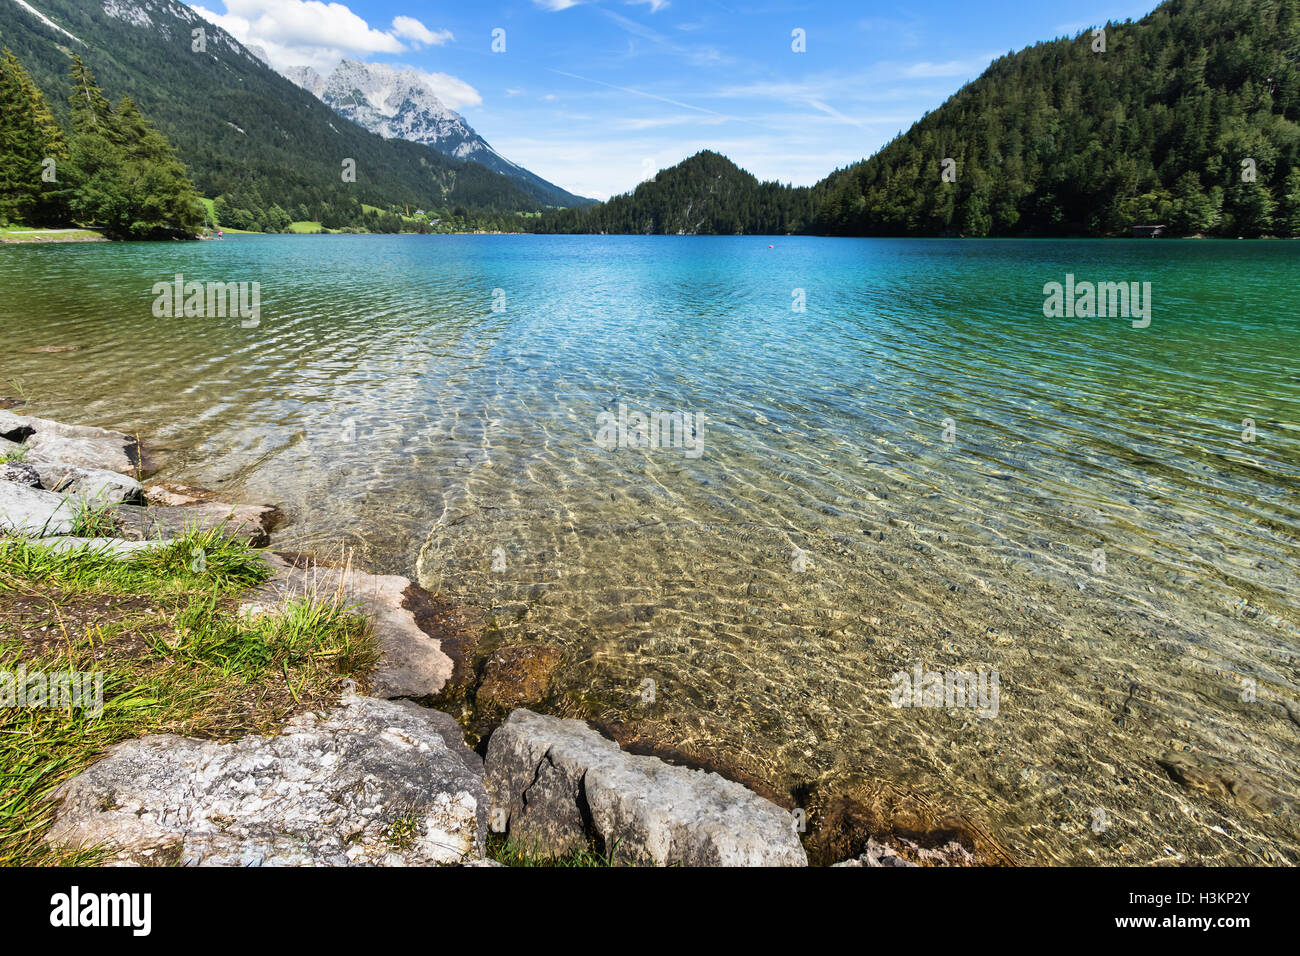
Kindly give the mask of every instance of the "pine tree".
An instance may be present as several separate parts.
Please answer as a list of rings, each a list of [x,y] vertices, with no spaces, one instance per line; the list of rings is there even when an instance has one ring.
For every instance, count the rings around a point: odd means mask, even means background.
[[[113,126],[111,105],[98,86],[89,70],[78,56],[74,55],[71,73],[73,90],[69,98],[72,109],[74,135],[95,132],[111,141],[116,141]]]
[[[59,184],[59,165],[68,155],[63,137],[39,90],[13,54],[6,48],[0,55],[0,222],[16,221],[39,225],[56,223],[65,218],[64,197]]]
[[[201,203],[184,167],[165,137],[149,124],[129,97],[123,97],[115,115],[116,125],[123,145],[126,161],[123,168],[125,187],[132,219],[128,230],[131,235],[159,235],[169,233],[193,235],[202,228],[205,217]]]
[[[1300,237],[1300,166],[1291,170],[1284,182],[1284,189],[1282,201],[1279,206],[1276,222],[1280,233],[1293,237]]]
[[[74,130],[70,146],[69,179],[72,184],[70,203],[73,214],[86,222],[102,224],[107,235],[114,238],[190,237],[201,229],[206,216],[185,168],[164,136],[151,126],[128,96],[114,110],[81,60],[75,56],[72,71],[73,91],[70,97]]]

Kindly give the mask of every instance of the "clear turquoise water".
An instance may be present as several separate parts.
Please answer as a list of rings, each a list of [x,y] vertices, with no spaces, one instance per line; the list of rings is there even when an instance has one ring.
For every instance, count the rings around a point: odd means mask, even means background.
[[[881,779],[968,814],[1025,860],[1068,862],[1296,862],[1300,836],[1293,809],[1256,810],[1179,787],[1154,762],[1166,750],[1219,761],[1295,801],[1300,684],[1300,361],[1300,244],[1283,242],[907,241],[792,238],[335,236],[238,238],[215,243],[0,248],[0,380],[18,379],[40,414],[137,430],[169,453],[161,474],[288,506],[283,546],[324,548],[346,540],[372,566],[411,573],[450,598],[487,609],[505,642],[550,642],[567,652],[563,683],[577,713],[617,723],[789,790],[848,790]],[[999,714],[890,707],[891,675],[912,668],[998,670]],[[153,317],[151,286],[180,272],[191,280],[260,282],[262,321]],[[1044,282],[1078,280],[1151,282],[1153,321],[1043,317]],[[595,443],[601,412],[629,410],[703,413],[703,453],[695,459],[674,448],[604,450]],[[805,290],[806,312],[792,311],[794,289]],[[1255,420],[1255,441],[1243,441],[1243,419]]]

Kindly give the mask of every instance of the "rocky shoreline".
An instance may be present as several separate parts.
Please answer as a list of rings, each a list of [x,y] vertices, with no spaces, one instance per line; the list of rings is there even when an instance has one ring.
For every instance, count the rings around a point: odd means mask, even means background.
[[[807,817],[717,773],[626,749],[585,722],[535,712],[562,657],[547,647],[498,647],[475,667],[472,625],[404,576],[367,574],[349,562],[266,550],[269,578],[239,601],[239,615],[277,614],[295,599],[326,592],[369,620],[380,657],[363,696],[351,686],[336,706],[296,714],[277,735],[243,737],[223,743],[174,734],[154,734],[116,744],[101,759],[53,791],[59,807],[45,839],[57,847],[102,847],[116,865],[492,865],[490,839],[507,840],[544,860],[586,850],[607,863],[666,866],[805,866],[812,862],[851,866],[976,865],[976,839],[952,829],[911,840],[853,825],[803,838]],[[141,550],[162,547],[198,527],[265,549],[282,517],[274,506],[220,502],[209,491],[171,483],[144,483],[152,463],[138,440],[124,433],[23,415],[0,407],[0,533],[55,549],[130,559]],[[459,710],[464,725],[432,705]]]

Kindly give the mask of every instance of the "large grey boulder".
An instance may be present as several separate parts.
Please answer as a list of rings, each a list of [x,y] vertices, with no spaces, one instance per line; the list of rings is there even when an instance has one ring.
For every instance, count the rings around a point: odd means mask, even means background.
[[[459,726],[447,715],[411,704],[349,695],[329,716],[303,715],[291,721],[279,736],[247,738],[224,744],[170,735],[154,735],[116,745],[107,756],[53,792],[62,803],[46,839],[61,846],[107,845],[115,864],[250,865],[414,865],[453,864],[484,858],[488,820],[481,761],[464,743]]]
[[[71,533],[76,514],[75,503],[65,496],[34,488],[16,482],[4,481],[0,483],[0,532],[25,535],[65,535]]]
[[[628,754],[582,722],[550,717],[519,709],[490,738],[486,763],[488,789],[496,823],[502,823],[510,837],[534,852],[561,855],[586,844],[589,827],[617,862],[654,865],[723,866],[807,866],[807,859],[790,814],[742,786],[716,774],[674,766],[653,757]]]
[[[135,439],[123,433],[90,426],[71,425],[37,417],[17,415],[7,410],[0,410],[0,436],[11,441],[23,441],[30,454],[46,459],[87,468],[108,470],[127,475],[134,475],[140,462],[140,449]]]
[[[143,502],[143,486],[135,479],[117,472],[104,469],[88,468],[46,458],[32,454],[23,461],[35,470],[39,477],[42,487],[47,490],[69,494],[97,504],[110,505]]]
[[[438,695],[452,675],[455,662],[442,650],[440,640],[426,633],[409,607],[411,594],[416,588],[408,578],[395,575],[371,575],[352,568],[321,565],[313,559],[302,558],[300,565],[291,564],[273,553],[264,556],[273,571],[269,582],[243,596],[242,610],[253,613],[273,613],[287,603],[305,597],[331,598],[338,594],[359,613],[369,619],[382,656],[372,679],[372,692],[379,698],[426,698]]]

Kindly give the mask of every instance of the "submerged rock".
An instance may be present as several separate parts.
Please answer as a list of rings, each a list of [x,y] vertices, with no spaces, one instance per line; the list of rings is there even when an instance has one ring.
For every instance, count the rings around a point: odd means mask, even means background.
[[[516,710],[490,738],[486,763],[488,790],[496,819],[502,820],[510,837],[532,852],[560,855],[585,846],[592,835],[620,862],[654,865],[727,866],[803,866],[808,863],[790,814],[744,787],[715,774],[670,765],[654,757],[629,755],[582,722],[539,715],[527,710]]]
[[[490,655],[484,666],[483,678],[476,691],[475,699],[478,710],[503,713],[524,705],[535,704],[544,699],[551,687],[555,673],[563,661],[563,652],[557,648],[538,645],[516,645],[499,648]]]
[[[906,860],[896,852],[893,848],[874,839],[869,839],[865,851],[858,857],[834,864],[835,867],[918,867],[919,864]]]
[[[209,490],[174,482],[156,482],[145,487],[143,491],[145,498],[150,505],[184,506],[214,500],[218,494]]]
[[[1182,753],[1166,751],[1156,762],[1170,778],[1184,787],[1237,803],[1270,814],[1290,813],[1293,809],[1292,801],[1255,775],[1226,761],[1195,752]]]
[[[114,746],[104,758],[53,792],[62,803],[46,840],[64,846],[109,845],[112,861],[122,864],[245,865],[411,865],[456,864],[485,856],[488,815],[481,760],[464,745],[458,725],[447,715],[407,703],[349,696],[328,716],[306,714],[294,719],[276,737],[250,737],[224,744],[170,735],[153,735]]]
[[[872,838],[867,841],[865,851],[856,858],[833,864],[837,867],[893,867],[946,866],[977,866],[977,859],[973,853],[956,840],[931,848],[923,847],[913,841],[903,838],[897,840],[907,856],[903,856],[892,846]]]
[[[385,698],[428,698],[438,695],[453,673],[453,660],[442,650],[440,641],[424,631],[409,606],[409,596],[420,589],[405,577],[393,575],[371,575],[354,569],[325,566],[305,557],[300,565],[292,564],[273,554],[265,556],[274,574],[267,583],[244,596],[242,610],[256,613],[274,612],[276,607],[305,596],[331,597],[339,593],[345,602],[356,606],[359,613],[370,618],[382,658],[372,678],[373,694]]]

